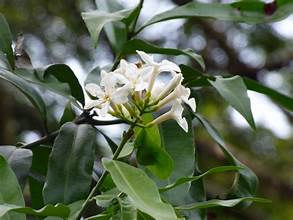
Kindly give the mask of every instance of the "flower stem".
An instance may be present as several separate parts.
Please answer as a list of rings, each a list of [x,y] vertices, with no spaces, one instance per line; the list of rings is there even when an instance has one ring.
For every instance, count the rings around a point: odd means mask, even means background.
[[[78,216],[77,216],[76,220],[79,220],[82,216],[89,206],[92,199],[97,193],[100,187],[106,178],[108,174],[109,173],[105,170],[94,187],[93,188],[87,198],[83,204]],[[123,134],[123,137],[120,144],[114,154],[112,159],[115,160],[117,159],[127,141],[131,138],[134,133],[134,128],[136,125],[136,123],[132,123],[128,130],[128,131]]]

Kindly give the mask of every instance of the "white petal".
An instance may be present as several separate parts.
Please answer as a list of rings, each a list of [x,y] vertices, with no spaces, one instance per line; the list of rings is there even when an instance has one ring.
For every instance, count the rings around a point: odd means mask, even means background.
[[[187,133],[188,131],[188,124],[185,118],[181,118],[180,120],[176,120],[179,126]]]
[[[130,92],[130,88],[129,84],[126,85],[118,89],[114,92],[112,98],[111,96],[112,101],[116,104],[122,104],[128,102],[128,96]]]
[[[163,60],[160,64],[159,71],[161,72],[165,71],[169,72],[173,71],[177,72],[181,72],[181,71],[178,65],[174,63],[167,60]]]
[[[89,101],[85,104],[84,109],[87,110],[91,109],[95,107],[99,107],[100,103],[100,101],[98,100],[91,100]]]
[[[147,83],[142,80],[141,81],[135,84],[135,89],[134,87],[135,91],[141,91],[147,88],[148,87],[148,83]]]
[[[173,90],[179,85],[177,84],[180,84],[182,80],[182,75],[180,74],[176,74],[169,82],[165,87],[164,89],[160,94],[158,98],[159,100],[160,98],[160,100],[164,98]]]
[[[106,102],[102,104],[100,111],[100,115],[104,117],[106,116],[109,110],[110,104],[110,102]]]
[[[194,113],[196,110],[196,103],[194,98],[192,98],[187,101],[189,102],[186,102],[187,106],[188,104]]]
[[[149,55],[142,51],[136,50],[136,51],[140,57],[146,64],[150,65],[154,65],[155,63],[153,57],[154,56]]]
[[[85,90],[92,96],[97,97],[101,97],[103,94],[103,92],[101,88],[96,84],[92,83],[88,83],[87,85],[86,83]]]

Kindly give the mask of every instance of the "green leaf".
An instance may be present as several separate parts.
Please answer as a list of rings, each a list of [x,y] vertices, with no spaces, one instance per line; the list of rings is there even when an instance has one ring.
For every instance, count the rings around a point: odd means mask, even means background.
[[[8,24],[4,16],[0,13],[0,51],[2,51],[7,58],[9,62],[11,67],[14,68],[14,57],[12,47],[12,37],[10,29]]]
[[[100,82],[100,72],[101,70],[99,66],[98,66],[94,68],[88,73],[86,78],[84,82],[84,86],[89,83],[96,83]]]
[[[208,175],[212,174],[221,173],[229,171],[237,171],[242,168],[241,167],[233,166],[222,166],[218,167],[212,168],[211,169],[207,171],[200,175],[196,176],[187,177],[183,177],[175,181],[175,182],[164,187],[159,189],[161,191],[159,192],[164,192],[179,186],[185,183],[190,182],[196,181]]]
[[[156,23],[173,19],[184,18],[202,17],[203,18],[213,18],[219,20],[242,22],[254,24],[261,23],[270,22],[274,22],[282,19],[286,17],[291,14],[293,9],[293,5],[290,0],[284,1],[278,1],[276,11],[271,15],[266,14],[264,8],[266,3],[259,1],[245,1],[235,2],[230,4],[212,3],[204,3],[192,2],[172,9],[156,15],[153,17],[141,27],[139,28],[139,32],[148,26]]]
[[[91,177],[95,155],[95,143],[96,133],[95,129],[90,126],[85,124],[81,125],[77,125],[73,123],[69,122],[61,126],[59,134],[56,138],[53,147],[49,160],[47,176],[43,192],[43,195],[45,203],[55,203],[60,202],[67,204],[86,198],[90,189]]]
[[[31,167],[32,161],[32,151],[28,149],[25,149],[17,148],[14,146],[0,146],[0,155],[4,156],[6,160],[14,172],[19,182],[19,183],[22,187],[23,188],[27,177]]]
[[[118,21],[119,22],[112,22],[105,24],[104,29],[107,37],[113,49],[116,53],[120,51],[124,43],[126,42],[127,38],[127,34],[126,27],[123,23]],[[124,10],[121,4],[119,4],[117,0],[106,0],[108,1],[100,0],[96,0],[96,4],[98,9],[105,12],[112,13],[120,10]]]
[[[210,84],[208,81],[208,76],[204,75],[199,71],[188,66],[183,64],[179,65],[180,68],[184,78],[182,84],[188,87],[197,87],[206,86],[210,86]]]
[[[80,200],[75,202],[74,202],[68,205],[68,206],[70,210],[70,214],[68,218],[68,220],[76,220],[78,215],[79,215],[80,211],[85,200]]]
[[[117,198],[117,196],[122,192],[116,188],[114,188],[110,190],[105,192],[102,192],[102,194],[94,197],[93,199],[95,199],[97,205],[101,207],[109,207],[109,206],[111,203],[113,199]]]
[[[96,48],[97,45],[99,36],[102,29],[106,24],[112,22],[116,21],[120,21],[122,20],[130,14],[132,10],[126,9],[124,9],[111,13],[99,10],[92,11],[88,12],[84,12],[81,14],[91,36],[93,43]]]
[[[242,202],[253,202],[270,203],[271,201],[266,199],[254,197],[243,197],[245,198],[232,199],[228,200],[224,200],[214,199],[203,202],[200,202],[192,204],[185,205],[177,207],[176,208],[176,209],[181,210],[203,209],[214,207],[233,207]]]
[[[154,175],[162,179],[166,179],[171,173],[173,169],[173,163],[172,159],[162,146],[160,134],[159,130],[157,126],[153,126],[149,128],[143,128],[139,133],[135,141],[135,147],[137,147],[137,153],[136,157],[139,164],[146,166]]]
[[[187,133],[182,130],[175,121],[172,120],[162,123],[160,127],[160,131],[162,136],[162,142],[165,149],[170,155],[174,162],[174,167],[170,176],[164,181],[157,181],[159,184],[159,186],[165,186],[170,184],[174,182],[183,176],[191,176],[194,174],[195,166],[195,148],[193,130],[191,124],[191,119],[190,115],[185,117],[187,121],[189,129]],[[186,195],[189,190],[191,184],[187,183],[181,186],[162,194],[165,199],[173,204],[181,204],[185,201]]]
[[[70,210],[68,207],[62,204],[50,205],[52,204],[47,205],[44,207],[38,210],[35,210],[29,207],[24,207],[16,205],[9,204],[3,203],[5,204],[0,204],[0,218],[10,211],[15,211],[13,212],[21,213],[38,216],[56,216],[65,218],[69,216]]]
[[[237,76],[232,77],[228,78],[224,78],[217,76],[215,80],[216,81],[210,80],[209,79],[210,84],[215,88],[224,99],[242,115],[247,121],[251,127],[255,129],[255,125],[253,117],[251,110],[250,100],[247,94],[247,89],[241,77]]]
[[[0,204],[4,204],[5,203],[17,206],[24,206],[25,204],[23,196],[15,174],[9,166],[4,157],[0,155]],[[12,212],[5,215],[6,211],[0,206],[0,216],[1,220],[11,220],[9,219],[25,220],[25,216],[22,214],[20,214]]]
[[[59,124],[62,125],[66,123],[67,122],[73,121],[76,117],[76,115],[73,109],[70,100],[65,107],[64,111],[61,117]]]
[[[46,114],[47,114],[46,110],[46,106],[44,101],[40,92],[31,86],[31,84],[24,79],[18,76],[11,72],[0,67],[0,78],[4,79],[12,84],[18,89],[27,97],[37,110],[40,114],[44,121],[45,123],[46,121]]]
[[[133,205],[128,197],[119,198],[118,196],[119,209],[120,208],[118,213],[114,216],[111,218],[114,220],[137,220],[137,211],[135,207]]]
[[[33,157],[31,171],[29,179],[29,186],[31,198],[31,204],[32,208],[37,209],[43,208],[44,204],[42,192],[48,167],[49,156],[51,152],[51,146],[46,146],[42,145],[32,149],[33,153]]]
[[[172,48],[163,48],[138,39],[134,39],[125,43],[125,44],[122,50],[122,54],[135,54],[137,50],[141,50],[147,53],[153,53],[171,55],[177,56],[180,55],[184,55],[189,57],[196,61],[201,67],[203,69],[205,69],[205,66],[203,58],[199,55],[194,52],[190,49],[181,49],[183,50]]]
[[[293,98],[282,94],[275,90],[267,87],[261,84],[256,81],[247,78],[243,78],[244,82],[245,83],[248,90],[250,90],[264,94],[271,98],[274,101],[283,107],[291,111],[293,111]]]
[[[92,216],[85,219],[86,220],[110,220],[111,219],[111,215],[109,214],[97,214],[99,215]]]
[[[70,89],[70,94],[75,98],[83,105],[84,105],[84,96],[82,88],[77,78],[74,73],[69,66],[68,66],[64,64],[53,64],[46,69],[44,73],[44,79],[46,79],[48,75],[51,75],[55,77],[59,82],[68,84]]]
[[[229,160],[231,164],[243,168],[238,171],[238,175],[236,176],[233,184],[231,196],[246,197],[253,196],[257,193],[256,192],[258,185],[258,179],[256,175],[246,166],[239,161],[228,149],[223,139],[216,129],[210,124],[208,120],[205,119],[205,118],[198,114],[194,114],[194,115],[205,128],[209,134],[215,141],[219,146]]]
[[[110,174],[114,182],[118,189],[129,196],[134,207],[148,214],[157,220],[176,220],[177,218],[175,213],[171,205],[165,203],[161,200],[159,192],[155,184],[143,171],[139,169],[122,162],[110,160],[105,158],[103,158],[102,162],[104,167]]]

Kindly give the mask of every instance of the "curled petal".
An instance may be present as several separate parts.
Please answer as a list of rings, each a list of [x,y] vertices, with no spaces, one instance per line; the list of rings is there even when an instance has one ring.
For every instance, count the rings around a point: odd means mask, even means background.
[[[181,71],[178,65],[174,63],[167,60],[163,60],[160,64],[159,71],[162,72],[166,71],[167,72],[171,72],[173,71],[177,72],[181,72]]]
[[[136,50],[136,51],[140,57],[145,63],[149,65],[153,65],[157,63],[154,62],[153,56],[149,55],[142,51]]]

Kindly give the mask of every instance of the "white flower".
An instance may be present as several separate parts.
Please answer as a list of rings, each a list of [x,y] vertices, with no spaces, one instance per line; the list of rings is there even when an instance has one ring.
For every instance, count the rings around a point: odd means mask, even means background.
[[[197,111],[196,110],[196,106],[195,99],[193,98],[189,98],[190,94],[191,93],[189,88],[187,88],[180,84],[180,85],[177,86],[173,92],[172,92],[158,103],[157,106],[159,108],[163,107],[163,106],[172,101],[175,99],[182,101],[188,105],[189,105],[193,112]]]
[[[175,75],[174,75],[172,79],[168,82],[168,84],[164,86],[164,87],[157,97],[155,102],[159,101],[163,99],[170,94],[171,91],[178,87],[179,83],[180,85],[183,79],[182,74],[177,74]]]
[[[153,56],[149,55],[142,51],[138,51],[138,50],[136,51],[145,64],[144,66],[149,66],[153,67],[153,69],[152,73],[149,78],[149,80],[148,91],[151,92],[156,78],[158,74],[159,74],[162,72],[170,72],[174,75],[177,72],[181,72],[180,68],[174,63],[167,60],[164,60],[158,63],[154,61]]]
[[[130,89],[128,84],[121,87],[117,87],[118,82],[121,81],[110,73],[107,73],[104,71],[101,72],[101,81],[100,86],[96,84],[92,83],[90,83],[85,86],[85,90],[92,96],[98,98],[98,100],[92,100],[86,104],[84,108],[86,109],[90,109],[94,107],[101,109],[100,113],[103,117],[109,110],[111,105],[120,104],[122,104],[128,102],[128,97]]]
[[[172,119],[176,120],[176,121],[181,128],[186,132],[188,132],[188,124],[186,120],[182,115],[184,109],[182,106],[180,101],[178,100],[174,100],[173,104],[170,110],[157,118],[148,124],[150,126],[157,124],[159,124],[165,121]]]
[[[145,89],[147,89],[148,84],[145,79],[152,71],[152,67],[144,67],[138,68],[135,64],[129,63],[122,59],[120,62],[120,67],[116,70],[114,72],[116,76],[118,76],[122,83],[127,84],[129,84],[129,87],[135,91],[141,91]]]

